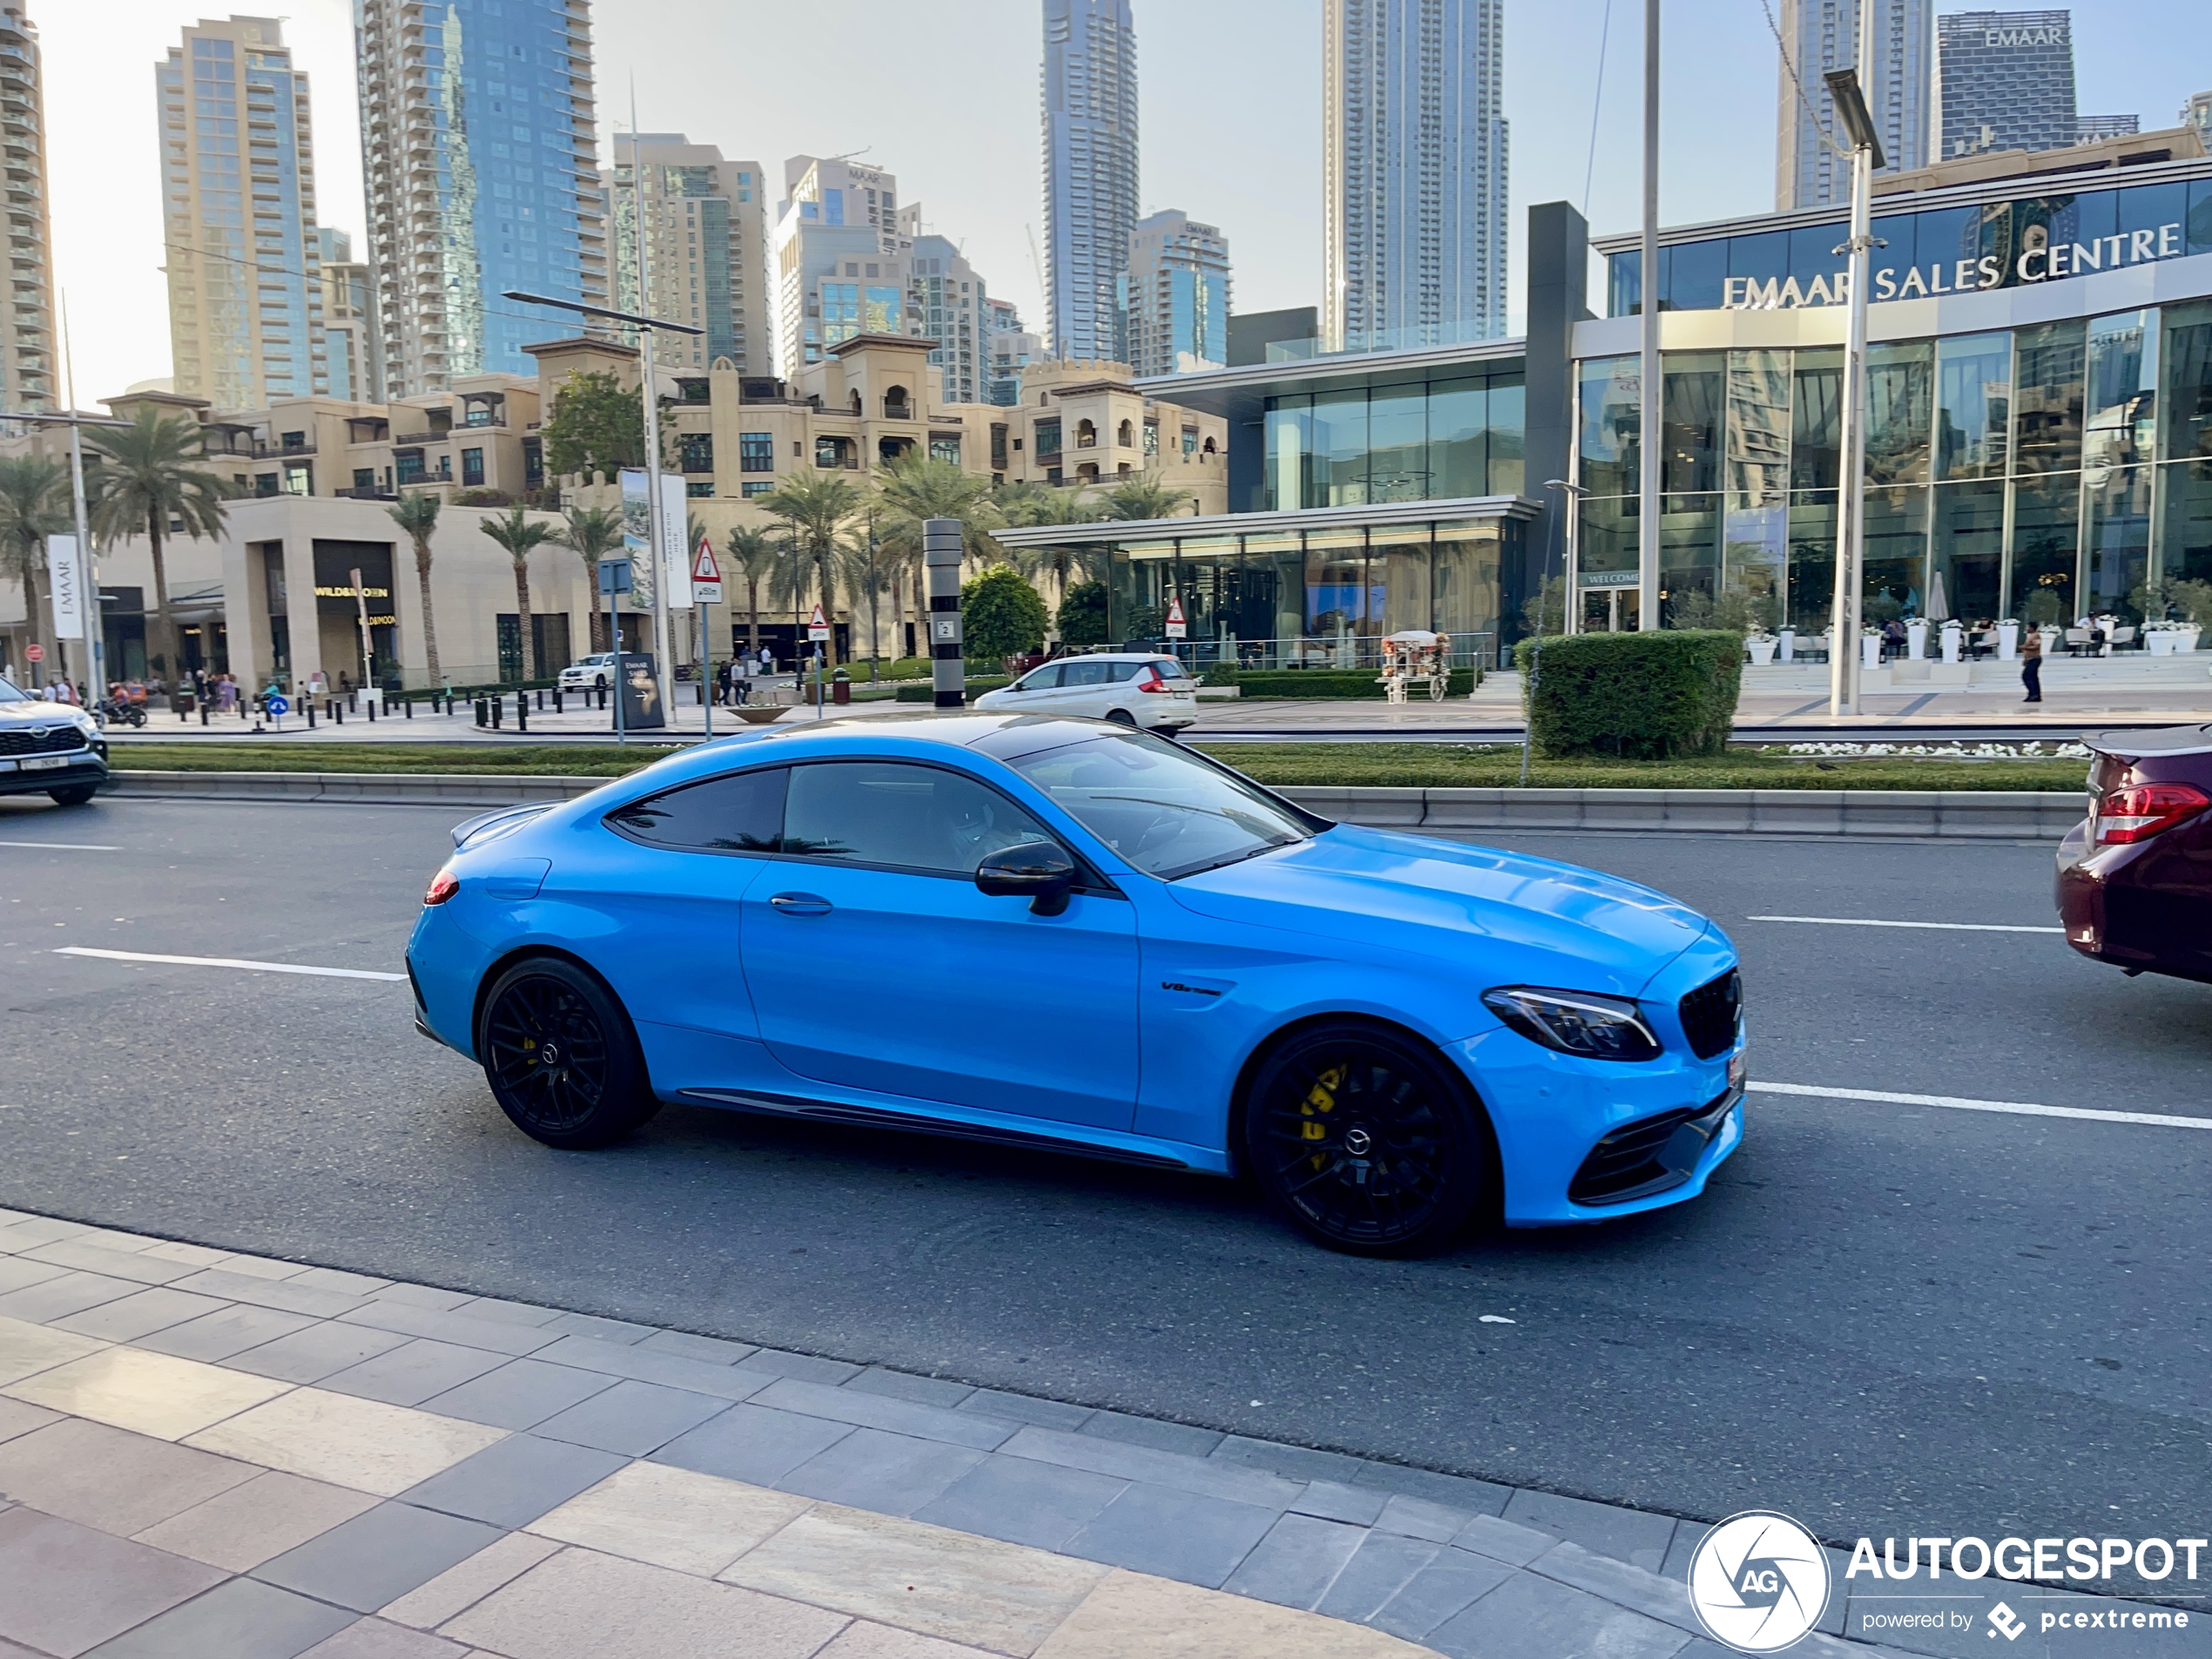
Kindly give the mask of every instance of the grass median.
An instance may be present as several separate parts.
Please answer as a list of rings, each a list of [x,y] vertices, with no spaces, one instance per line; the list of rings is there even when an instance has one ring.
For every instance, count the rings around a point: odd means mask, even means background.
[[[676,745],[593,744],[535,745],[405,743],[400,744],[171,743],[130,741],[111,745],[110,761],[117,770],[185,772],[618,777],[676,752]]]

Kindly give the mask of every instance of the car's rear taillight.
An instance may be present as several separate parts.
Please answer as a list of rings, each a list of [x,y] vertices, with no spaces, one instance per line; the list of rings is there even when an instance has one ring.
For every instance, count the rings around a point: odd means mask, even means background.
[[[2212,806],[2212,799],[2193,786],[2175,783],[2158,783],[2126,787],[2107,792],[2096,806],[2095,840],[2100,845],[2125,845],[2143,842],[2200,814]]]
[[[1163,677],[1157,670],[1148,666],[1143,671],[1143,678],[1139,681],[1137,689],[1142,692],[1151,693],[1166,693],[1174,691],[1174,685]]]
[[[440,905],[450,899],[458,891],[459,884],[457,878],[449,868],[442,868],[432,880],[424,896],[423,902],[426,907]]]

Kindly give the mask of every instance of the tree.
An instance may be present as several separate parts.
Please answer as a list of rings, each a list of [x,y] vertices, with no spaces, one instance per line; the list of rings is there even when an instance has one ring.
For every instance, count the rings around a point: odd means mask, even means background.
[[[624,388],[611,371],[588,371],[570,374],[555,394],[552,410],[543,428],[546,468],[556,475],[604,474],[611,480],[621,469],[644,467],[646,458],[641,395],[637,388]]]
[[[966,656],[976,660],[992,661],[1036,650],[1041,646],[1048,617],[1044,602],[1031,583],[1011,569],[1001,566],[987,570],[963,585],[961,593]]]
[[[1120,521],[1150,520],[1177,516],[1186,503],[1195,504],[1196,497],[1191,492],[1163,484],[1155,474],[1149,473],[1123,482],[1105,494],[1099,504],[1103,508],[1103,517]]]
[[[595,597],[590,617],[590,635],[594,652],[614,649],[607,637],[607,620],[597,602],[598,561],[624,545],[623,523],[619,508],[572,508],[566,513],[566,527],[556,534],[557,542],[577,553],[584,566],[589,591]]]
[[[185,417],[162,417],[152,405],[139,405],[131,428],[89,430],[84,440],[98,453],[86,482],[93,499],[91,527],[105,542],[123,542],[142,532],[148,539],[155,589],[152,663],[157,672],[172,678],[179,665],[177,632],[170,605],[165,560],[165,538],[173,520],[190,539],[217,539],[224,529],[228,488],[215,475],[200,469],[203,440],[197,422]]]
[[[866,491],[833,474],[800,470],[786,475],[774,489],[758,498],[759,505],[787,527],[798,556],[813,568],[824,617],[833,624],[840,535],[866,503]],[[835,666],[834,627],[824,657],[826,665]]]
[[[880,497],[885,511],[880,531],[880,543],[894,570],[903,570],[920,609],[927,589],[922,527],[929,518],[951,518],[961,524],[963,563],[988,564],[1006,561],[1009,555],[990,533],[1008,522],[995,500],[993,489],[986,480],[963,471],[957,463],[910,453],[882,468]]]
[[[434,687],[443,681],[435,633],[431,583],[432,555],[431,539],[442,509],[442,500],[437,491],[426,489],[403,493],[398,505],[387,509],[388,516],[409,537],[414,551],[423,618],[428,676]]]
[[[776,570],[784,552],[766,530],[741,527],[731,529],[725,543],[733,573],[743,579],[747,590],[748,617],[747,654],[758,653],[760,584]]]
[[[529,554],[536,547],[556,539],[559,533],[553,525],[530,519],[525,509],[517,503],[504,516],[480,520],[479,529],[507,551],[512,562],[518,609],[518,625],[523,680],[538,678],[534,645],[527,562]]]
[[[1057,610],[1057,628],[1062,644],[1073,650],[1109,643],[1108,589],[1103,582],[1087,580],[1068,588]]]
[[[45,602],[41,594],[41,576],[46,567],[44,544],[46,536],[69,533],[71,523],[58,504],[69,472],[65,462],[34,455],[0,457],[0,574],[13,574],[23,586],[32,643],[44,644]]]
[[[1002,488],[997,499],[1009,523],[1027,527],[1068,526],[1094,522],[1100,516],[1098,505],[1080,500],[1073,490],[1042,488],[1024,482]],[[1056,590],[1064,599],[1071,573],[1079,573],[1087,579],[1103,579],[1108,550],[1102,544],[1071,542],[1018,549],[1014,556],[1015,568],[1029,577],[1044,570],[1054,577]]]

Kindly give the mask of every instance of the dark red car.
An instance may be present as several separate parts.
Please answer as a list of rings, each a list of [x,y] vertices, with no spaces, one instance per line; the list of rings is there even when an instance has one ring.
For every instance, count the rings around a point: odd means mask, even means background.
[[[2212,724],[2102,734],[2083,739],[2094,754],[2088,779],[2090,813],[2061,843],[2056,886],[2058,907],[2067,941],[2079,952],[2130,973],[2153,972],[2212,983]]]

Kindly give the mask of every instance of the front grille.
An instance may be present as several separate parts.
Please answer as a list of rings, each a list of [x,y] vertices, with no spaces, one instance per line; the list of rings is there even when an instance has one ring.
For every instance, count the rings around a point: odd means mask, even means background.
[[[82,731],[73,724],[62,724],[50,729],[42,736],[34,735],[28,728],[0,730],[0,757],[66,752],[85,747],[87,740]]]
[[[1578,1168],[1567,1194],[1572,1203],[1591,1205],[1629,1201],[1676,1186],[1689,1179],[1737,1096],[1733,1089],[1702,1105],[1678,1109],[1631,1123],[1599,1141]]]
[[[1679,1018],[1693,1052],[1699,1059],[1710,1059],[1726,1051],[1735,1042],[1740,1020],[1741,1006],[1740,973],[1734,969],[1683,995],[1678,1005]]]

